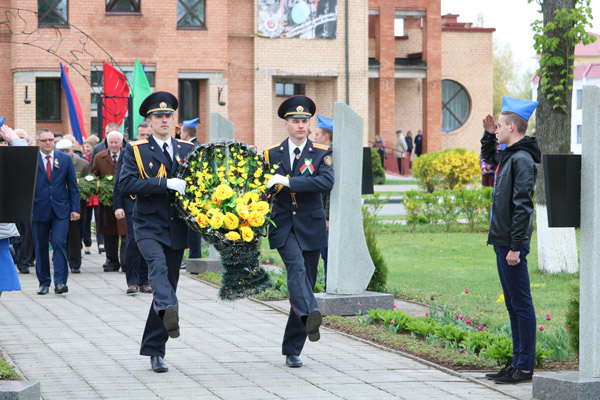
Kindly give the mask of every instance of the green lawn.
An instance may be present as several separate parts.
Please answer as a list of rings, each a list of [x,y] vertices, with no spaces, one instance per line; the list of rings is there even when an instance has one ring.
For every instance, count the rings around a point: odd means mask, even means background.
[[[378,236],[378,244],[383,250],[389,270],[388,288],[401,297],[430,304],[447,305],[457,313],[463,313],[477,323],[485,324],[490,330],[502,327],[508,320],[505,304],[496,302],[502,292],[497,272],[493,247],[486,245],[487,233],[411,233],[408,227],[397,226],[385,227]],[[551,330],[564,329],[568,298],[568,286],[580,278],[576,275],[563,274],[551,275],[541,273],[537,267],[537,241],[534,233],[528,258],[533,300],[539,325]],[[551,315],[551,321],[546,321],[546,314]]]
[[[384,185],[418,185],[418,181],[416,180],[401,180],[391,179],[387,179]]]

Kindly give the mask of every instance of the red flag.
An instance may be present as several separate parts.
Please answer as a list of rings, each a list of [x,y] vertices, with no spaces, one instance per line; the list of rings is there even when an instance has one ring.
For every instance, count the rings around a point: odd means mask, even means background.
[[[128,110],[128,106],[129,87],[125,75],[106,62],[103,62],[103,67],[104,93],[102,114],[103,118],[102,124],[104,133],[107,124],[113,122],[121,124]]]

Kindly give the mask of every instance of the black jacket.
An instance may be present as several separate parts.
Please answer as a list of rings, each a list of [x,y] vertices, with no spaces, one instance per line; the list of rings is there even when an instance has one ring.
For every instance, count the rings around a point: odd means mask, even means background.
[[[529,243],[531,235],[533,222],[533,196],[536,176],[537,172],[535,164],[541,162],[541,154],[536,139],[527,136],[503,151],[497,151],[496,135],[485,132],[481,140],[481,156],[488,164],[499,165],[495,185],[492,206],[492,214],[488,238],[488,244],[503,246],[509,246],[512,251],[520,251],[522,245]]]

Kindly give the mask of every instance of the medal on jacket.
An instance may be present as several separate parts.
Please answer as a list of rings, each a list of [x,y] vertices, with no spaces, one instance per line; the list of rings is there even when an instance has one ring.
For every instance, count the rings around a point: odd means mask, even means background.
[[[312,159],[305,159],[304,164],[300,169],[301,174],[303,174],[308,170],[312,176],[313,172],[314,174],[315,169],[313,165],[312,164]]]
[[[58,169],[59,169],[59,162],[57,158],[55,158],[54,161],[54,167]]]

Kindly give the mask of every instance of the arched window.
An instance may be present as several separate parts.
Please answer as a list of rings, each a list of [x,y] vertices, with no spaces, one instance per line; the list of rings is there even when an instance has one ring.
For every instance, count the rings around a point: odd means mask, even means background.
[[[453,131],[461,127],[466,122],[471,110],[471,106],[470,99],[465,88],[454,80],[442,80],[442,132],[448,132]]]

